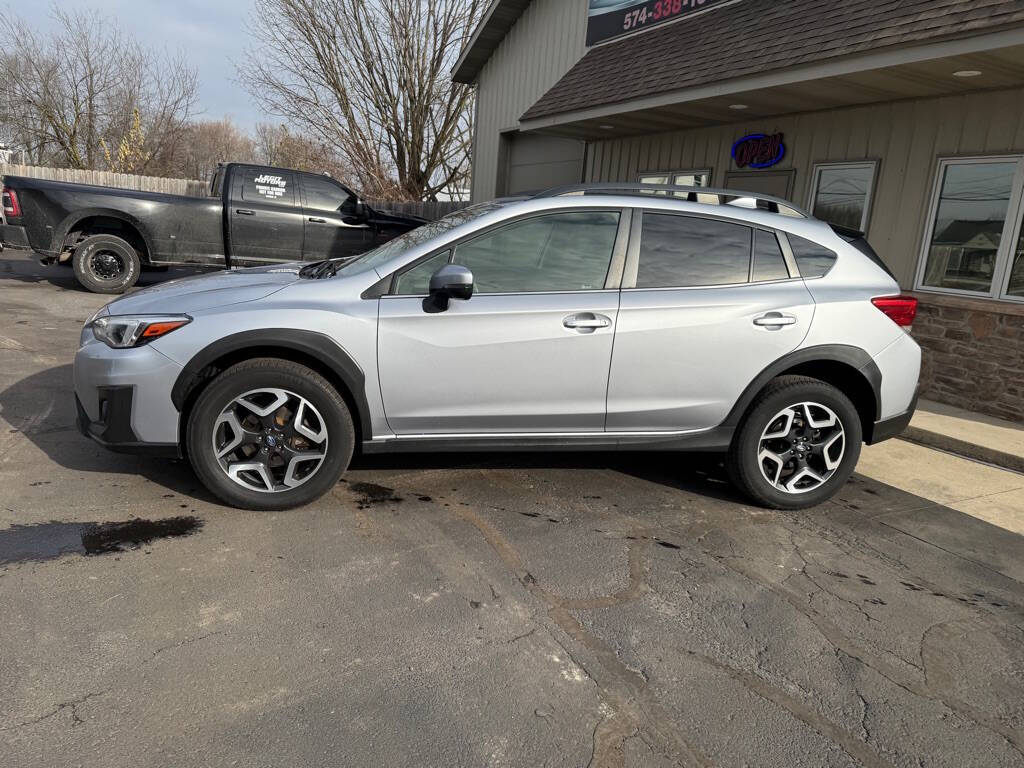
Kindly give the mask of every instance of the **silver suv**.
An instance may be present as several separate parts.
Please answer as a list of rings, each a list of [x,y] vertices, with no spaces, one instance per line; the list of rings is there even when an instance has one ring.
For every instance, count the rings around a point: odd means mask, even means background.
[[[357,446],[364,452],[536,449],[597,449],[723,452],[734,483],[759,505],[798,509],[825,501],[841,487],[856,466],[862,442],[873,443],[900,433],[914,410],[921,351],[907,331],[917,307],[858,233],[839,231],[780,200],[722,190],[592,185],[550,191],[535,197],[478,204],[427,224],[355,259],[249,269],[170,282],[120,298],[99,311],[84,327],[73,371],[81,431],[111,449],[187,457],[208,490],[232,506],[256,509],[283,509],[313,501],[337,483]]]

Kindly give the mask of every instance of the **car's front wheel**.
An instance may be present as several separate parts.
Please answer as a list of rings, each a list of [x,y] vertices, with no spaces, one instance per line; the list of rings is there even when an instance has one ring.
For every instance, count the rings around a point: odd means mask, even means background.
[[[354,449],[355,432],[349,410],[337,390],[317,372],[297,363],[270,357],[241,362],[223,372],[201,392],[189,415],[186,438],[190,461],[197,475],[213,494],[234,507],[262,510],[276,510],[297,507],[317,499],[335,485],[347,467]]]
[[[782,376],[775,380],[759,395],[741,423],[730,448],[728,468],[735,485],[759,505],[785,509],[800,509],[820,504],[833,496],[850,477],[859,459],[862,437],[860,417],[850,400],[837,388],[820,380],[799,376]]]

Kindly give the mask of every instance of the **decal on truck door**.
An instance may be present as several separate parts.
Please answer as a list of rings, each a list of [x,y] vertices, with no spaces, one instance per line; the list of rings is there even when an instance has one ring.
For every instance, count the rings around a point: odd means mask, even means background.
[[[254,179],[255,188],[258,194],[272,200],[277,200],[284,196],[286,189],[286,181],[282,176],[266,174],[261,174]]]

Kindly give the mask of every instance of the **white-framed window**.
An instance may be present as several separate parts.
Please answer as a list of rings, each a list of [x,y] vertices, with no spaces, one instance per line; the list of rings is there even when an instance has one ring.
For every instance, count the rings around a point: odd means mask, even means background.
[[[814,166],[808,209],[815,218],[862,232],[866,231],[870,216],[871,203],[878,161],[844,163],[821,163]]]
[[[688,169],[676,171],[652,171],[644,172],[639,175],[639,183],[662,184],[668,184],[684,186],[707,187],[711,185],[712,169]]]
[[[940,159],[938,165],[915,284],[917,290],[948,293],[1024,302],[1024,233],[1021,226],[1024,213],[1024,155]]]

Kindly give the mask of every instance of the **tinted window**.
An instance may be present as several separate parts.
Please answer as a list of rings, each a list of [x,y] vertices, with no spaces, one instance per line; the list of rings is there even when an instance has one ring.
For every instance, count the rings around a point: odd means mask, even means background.
[[[457,247],[454,262],[470,269],[474,276],[474,291],[480,293],[595,290],[604,287],[618,228],[619,214],[615,212],[573,212],[534,217],[503,227]]]
[[[451,252],[446,250],[400,274],[396,277],[392,295],[426,295],[429,291],[429,282],[432,275],[440,268],[448,263]]]
[[[310,209],[346,213],[355,209],[355,199],[339,185],[327,177],[310,175],[301,176],[305,195],[306,207]]]
[[[747,283],[751,249],[751,229],[745,226],[714,220],[683,216],[644,213],[643,218],[637,281],[638,288],[677,287]]]
[[[818,169],[814,194],[813,217],[855,230],[863,230],[866,225],[868,200],[874,176],[874,163],[866,164],[842,164],[822,166]]]
[[[242,199],[251,202],[259,201],[277,203],[283,205],[294,205],[294,174],[276,171],[269,172],[256,168],[246,168],[241,170],[242,180]]]
[[[805,278],[821,277],[831,269],[837,257],[834,252],[814,242],[789,234],[788,238],[801,276]]]
[[[762,230],[755,230],[754,241],[754,258],[752,280],[756,282],[787,279],[789,274],[781,248],[774,233]]]

